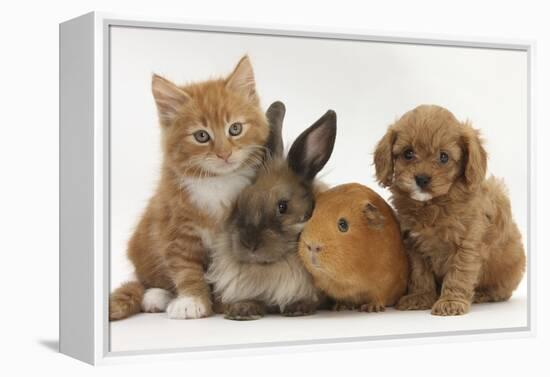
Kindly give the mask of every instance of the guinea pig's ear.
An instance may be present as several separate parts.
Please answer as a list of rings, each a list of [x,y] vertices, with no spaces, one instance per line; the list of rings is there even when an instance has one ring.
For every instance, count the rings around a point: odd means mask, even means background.
[[[464,172],[463,174],[466,185],[469,189],[476,187],[484,181],[487,168],[487,153],[483,147],[481,139],[479,135],[479,131],[472,128],[469,122],[466,122],[461,125],[463,129],[461,139],[462,146],[464,157]]]
[[[311,126],[307,129],[295,140],[290,149],[287,158],[288,165],[294,172],[305,179],[310,181],[314,179],[317,173],[322,169],[329,159],[333,151],[337,129],[336,125],[337,121],[336,114],[333,110],[329,110]]]
[[[376,173],[376,177],[380,185],[384,187],[390,186],[393,182],[394,169],[393,152],[393,146],[397,137],[397,132],[391,126],[381,140],[377,144],[374,155],[374,162]]]
[[[362,211],[365,218],[368,226],[372,228],[377,229],[382,228],[385,222],[385,218],[384,216],[375,205],[370,202],[366,202],[363,206],[363,210]]]
[[[266,146],[272,157],[278,158],[282,158],[284,153],[284,148],[282,136],[282,127],[285,114],[286,111],[285,106],[282,102],[276,101],[267,109],[266,115],[270,128],[270,134]]]

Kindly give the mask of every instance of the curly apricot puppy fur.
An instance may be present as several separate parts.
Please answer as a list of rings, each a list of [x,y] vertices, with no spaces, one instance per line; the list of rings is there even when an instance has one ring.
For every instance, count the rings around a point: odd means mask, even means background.
[[[503,301],[509,299],[521,280],[525,269],[525,256],[520,233],[512,217],[510,203],[503,183],[493,177],[486,179],[487,154],[482,145],[478,131],[473,129],[468,122],[459,122],[450,111],[438,106],[422,105],[408,112],[392,125],[377,145],[374,157],[377,179],[382,186],[389,187],[393,195],[391,200],[397,212],[405,239],[405,245],[409,256],[411,272],[407,295],[401,298],[395,308],[403,310],[431,309],[433,315],[460,315],[468,312],[472,302]]]

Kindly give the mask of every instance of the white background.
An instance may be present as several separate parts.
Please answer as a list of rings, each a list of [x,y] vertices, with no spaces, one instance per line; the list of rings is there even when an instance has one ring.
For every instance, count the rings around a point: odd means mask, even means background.
[[[527,53],[520,51],[512,51],[299,38],[133,28],[113,28],[111,35],[111,249],[112,261],[111,278],[112,290],[128,278],[131,267],[125,255],[126,244],[158,180],[160,160],[160,132],[151,87],[151,73],[156,72],[178,83],[203,80],[228,74],[243,54],[248,53],[254,67],[258,91],[265,108],[275,100],[282,100],[288,107],[282,132],[288,149],[294,139],[330,107],[338,114],[338,133],[334,150],[330,160],[320,175],[330,186],[356,181],[373,188],[385,197],[389,196],[389,191],[379,187],[375,181],[372,157],[376,143],[385,133],[388,125],[405,112],[421,104],[434,103],[448,108],[460,119],[469,118],[475,127],[481,129],[490,158],[489,171],[504,179],[508,186],[515,218],[525,236],[527,217]]]
[[[1,28],[2,48],[2,131],[0,155],[3,176],[1,190],[3,260],[1,277],[4,290],[2,319],[0,323],[2,360],[0,368],[3,375],[21,375],[27,373],[56,373],[62,375],[121,375],[145,376],[178,373],[189,375],[244,375],[258,373],[269,377],[291,374],[325,375],[366,374],[390,375],[415,374],[456,376],[484,374],[499,375],[548,374],[547,354],[550,340],[547,286],[550,282],[546,272],[548,242],[545,238],[548,183],[544,170],[549,118],[546,106],[549,94],[550,29],[547,25],[547,11],[537,2],[488,2],[466,1],[443,4],[439,1],[385,2],[316,1],[314,5],[282,0],[274,4],[236,0],[229,2],[197,1],[123,1],[88,0],[77,2],[64,1],[50,2],[26,1],[3,3]],[[137,365],[94,369],[51,351],[57,341],[58,239],[58,99],[58,23],[93,9],[195,18],[202,20],[224,19],[245,21],[353,27],[367,30],[433,33],[448,35],[537,38],[536,121],[538,125],[538,136],[535,141],[538,149],[538,251],[536,265],[538,334],[535,338],[464,343],[411,345],[360,350],[211,360],[180,363]]]

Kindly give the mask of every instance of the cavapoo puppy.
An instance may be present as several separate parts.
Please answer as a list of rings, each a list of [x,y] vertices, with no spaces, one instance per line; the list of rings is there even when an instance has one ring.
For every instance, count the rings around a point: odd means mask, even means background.
[[[422,105],[406,113],[390,127],[376,147],[374,158],[377,179],[382,186],[389,187],[393,195],[391,199],[399,218],[410,262],[411,272],[407,295],[403,296],[395,307],[400,310],[431,309],[433,315],[460,315],[468,312],[472,302],[503,301],[509,299],[521,280],[525,269],[525,256],[520,233],[512,217],[510,203],[503,183],[493,177],[486,179],[487,155],[479,136],[479,132],[466,123],[459,122],[450,111],[438,106]]]

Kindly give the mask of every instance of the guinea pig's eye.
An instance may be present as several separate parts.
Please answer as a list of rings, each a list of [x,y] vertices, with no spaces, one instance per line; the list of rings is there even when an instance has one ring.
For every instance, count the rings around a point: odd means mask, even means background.
[[[441,152],[440,151],[439,160],[442,164],[446,164],[447,163],[449,159],[449,155],[445,152]]]
[[[408,160],[412,160],[414,157],[414,152],[413,150],[409,148],[404,151],[403,154],[404,159]]]
[[[287,212],[288,208],[288,201],[284,200],[280,200],[277,204],[278,213],[281,214],[283,214]]]
[[[349,228],[349,225],[346,219],[342,218],[338,220],[338,228],[340,232],[347,232]]]

